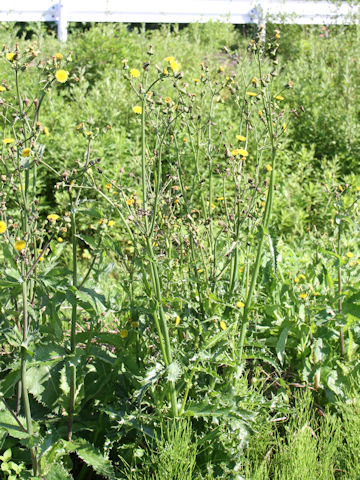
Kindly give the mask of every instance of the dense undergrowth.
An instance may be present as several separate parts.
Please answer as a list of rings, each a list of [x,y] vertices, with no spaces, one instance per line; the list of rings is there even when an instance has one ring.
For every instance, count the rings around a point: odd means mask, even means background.
[[[119,25],[97,26],[71,35],[66,46],[33,25],[27,39],[16,37],[16,28],[1,26],[0,103],[2,138],[0,193],[1,197],[0,243],[2,267],[0,273],[0,427],[1,479],[112,479],[356,479],[360,476],[359,447],[359,367],[360,319],[358,230],[359,166],[359,27],[322,27],[268,26],[265,44],[251,28],[246,35],[231,25],[211,23],[180,28],[164,26],[148,32]]]

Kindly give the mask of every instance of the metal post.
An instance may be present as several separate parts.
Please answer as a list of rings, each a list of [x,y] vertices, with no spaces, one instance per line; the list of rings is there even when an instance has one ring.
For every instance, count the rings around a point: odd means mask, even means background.
[[[68,22],[66,16],[66,10],[65,1],[67,0],[58,0],[58,9],[57,13],[58,17],[58,37],[60,41],[65,42],[66,42],[67,38],[67,33],[68,35],[67,28]]]

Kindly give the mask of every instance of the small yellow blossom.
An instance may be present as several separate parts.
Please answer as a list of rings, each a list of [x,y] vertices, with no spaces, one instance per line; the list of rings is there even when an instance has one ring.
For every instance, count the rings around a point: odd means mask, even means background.
[[[15,242],[14,247],[17,251],[21,251],[24,250],[26,246],[26,242],[23,240],[18,240],[16,241]]]
[[[59,53],[56,53],[55,56],[56,60],[60,61],[61,60],[63,59],[63,54]]]
[[[356,191],[360,191],[360,186],[358,186],[357,188],[356,186]]]
[[[349,258],[353,258],[354,256],[354,254],[353,253],[349,251],[349,252],[346,253],[346,257]]]
[[[275,30],[275,37],[276,39],[280,39],[280,31],[279,30]]]
[[[223,66],[219,66],[218,69],[219,72],[223,72],[224,71],[224,67]]]
[[[135,200],[132,198],[130,198],[126,200],[127,205],[130,206],[134,204]]]
[[[52,222],[55,222],[60,218],[59,215],[55,214],[49,214],[47,217],[48,220]]]
[[[132,107],[133,112],[137,114],[141,114],[142,112],[142,107],[137,105]]]
[[[245,306],[245,305],[242,301],[238,301],[236,304],[236,307],[239,308],[244,308]]]
[[[215,209],[216,208],[215,204],[212,203],[211,206],[212,209]]]
[[[222,330],[226,330],[227,327],[225,322],[224,321],[220,321],[220,327]]]
[[[258,79],[255,77],[253,77],[251,81],[251,84],[252,82],[255,86],[258,82]]]
[[[164,60],[168,62],[175,61],[175,57],[171,56],[169,56],[164,59]]]
[[[22,157],[27,158],[25,157],[29,157],[31,149],[30,151],[30,148],[24,148],[22,151]]]
[[[7,145],[13,143],[15,140],[13,138],[7,137],[9,138],[4,138],[3,141],[4,144]]]
[[[40,256],[39,261],[40,262],[44,261],[44,257],[42,256]]]
[[[111,220],[108,221],[108,226],[111,227],[115,225],[115,221]]]
[[[287,129],[287,124],[285,121],[282,126],[284,133]]]
[[[112,184],[110,183],[109,183],[105,185],[105,187],[108,191],[109,190],[112,188]]]
[[[49,135],[49,131],[48,127],[44,126],[43,133],[48,136]]]
[[[295,283],[299,283],[300,281],[301,280],[297,277],[295,277],[294,280]]]
[[[168,75],[168,71],[166,67],[165,69],[164,67],[163,74],[167,76]]]
[[[188,141],[188,139],[184,137],[183,139],[183,143],[187,143]]]
[[[132,320],[131,325],[133,328],[138,328],[139,326],[139,322],[135,321],[133,321]]]
[[[257,93],[249,91],[245,93],[248,94],[246,95],[253,97],[257,96]]]
[[[200,79],[196,78],[195,78],[192,80],[196,83],[200,82]]]
[[[284,100],[284,97],[280,95],[276,95],[278,96],[275,96],[275,100],[276,98],[279,102],[280,101]]]
[[[167,96],[166,98],[165,96],[165,103],[170,104],[172,101],[171,97]]]
[[[0,85],[0,92],[4,92],[6,89],[3,85]]]
[[[265,167],[268,172],[271,172],[273,170],[271,165],[269,164],[268,163]]]
[[[172,60],[168,63],[170,64],[170,68],[174,71],[172,72],[177,72],[179,69],[180,68],[178,63],[174,60]]]
[[[58,237],[57,240],[58,243],[62,243],[64,241],[62,237]]]
[[[175,324],[177,327],[180,323],[180,317],[178,316],[176,316],[175,323]]]
[[[140,71],[134,68],[132,69],[130,69],[130,75],[135,78],[139,78],[140,76]]]
[[[7,225],[4,221],[0,221],[0,234],[6,233],[5,232],[7,229]]]
[[[236,138],[237,140],[245,142],[246,141],[246,137],[241,135],[236,135]]]
[[[299,278],[305,280],[306,278],[304,274],[299,274]]]
[[[220,197],[219,198],[218,196],[217,201],[223,201],[224,199],[224,197],[222,196]]]
[[[60,83],[64,83],[68,80],[69,72],[68,72],[64,70],[57,70],[55,74],[56,80]]]
[[[123,339],[127,337],[128,335],[128,330],[124,329],[122,329],[120,333],[121,338],[123,338]]]
[[[307,294],[305,293],[301,293],[299,296],[299,298],[304,299],[308,298],[307,297]]]
[[[16,53],[10,52],[6,54],[6,59],[11,62],[14,60],[15,54]]]

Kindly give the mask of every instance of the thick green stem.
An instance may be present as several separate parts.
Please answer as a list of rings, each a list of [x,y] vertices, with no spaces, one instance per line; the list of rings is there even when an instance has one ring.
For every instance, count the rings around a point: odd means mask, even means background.
[[[341,316],[342,312],[342,278],[341,261],[339,258],[338,263],[338,293],[339,297],[338,304],[339,313]],[[345,353],[344,330],[342,326],[340,329],[340,348],[341,358],[344,358],[345,354]],[[337,249],[337,253],[340,258],[341,254],[341,218],[339,218],[338,230]]]
[[[75,406],[76,378],[76,366],[73,364],[70,365],[70,392],[69,396],[68,419],[68,426],[67,439],[70,441],[72,437],[73,417]],[[76,226],[76,215],[75,211],[76,205],[72,207],[71,219],[72,237],[72,255],[73,259],[72,263],[73,277],[72,281],[74,289],[77,290],[77,249]],[[76,347],[76,331],[77,309],[77,293],[75,290],[74,294],[74,298],[72,306],[71,326],[70,347],[71,354],[74,354]]]

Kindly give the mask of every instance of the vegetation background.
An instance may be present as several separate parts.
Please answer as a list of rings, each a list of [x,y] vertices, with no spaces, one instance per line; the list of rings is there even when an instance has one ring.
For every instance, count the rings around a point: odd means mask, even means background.
[[[256,27],[235,27],[221,22],[180,26],[74,25],[66,46],[41,25],[0,25],[0,43],[4,45],[0,67],[2,139],[25,136],[17,145],[30,147],[39,161],[33,185],[25,177],[35,164],[10,164],[17,154],[3,141],[1,172],[2,220],[6,220],[7,232],[0,236],[3,268],[0,273],[1,400],[0,421],[1,478],[8,479],[213,479],[358,479],[360,475],[359,358],[360,332],[359,257],[360,59],[359,26],[310,27],[267,25],[265,51],[256,57]],[[37,130],[21,131],[21,106],[40,97],[44,82],[59,67],[69,72],[69,79],[49,87],[42,103]],[[20,71],[20,97],[16,95],[10,52],[38,51],[45,64]],[[25,406],[20,406],[19,381],[24,364],[34,429],[30,431]],[[148,60],[159,83],[150,90],[153,102],[143,99]],[[27,263],[12,243],[25,238],[30,252]],[[271,224],[265,222],[272,175],[274,179]],[[37,204],[26,228],[23,220],[30,208],[27,192]],[[25,339],[23,326],[27,304],[30,325]],[[276,178],[273,173],[272,151],[276,152]],[[56,66],[55,53],[62,53],[61,67]],[[133,109],[147,107],[148,118]],[[146,173],[142,168],[142,155],[146,156]],[[178,120],[175,105],[183,107]]]

